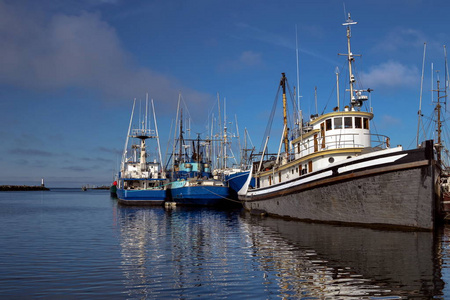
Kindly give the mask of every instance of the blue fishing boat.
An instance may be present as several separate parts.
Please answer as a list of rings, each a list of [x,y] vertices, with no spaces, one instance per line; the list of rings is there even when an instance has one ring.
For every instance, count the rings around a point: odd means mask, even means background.
[[[228,184],[228,185],[236,194],[237,195],[245,185],[249,175],[250,171],[251,170],[238,170],[238,171],[227,174],[225,174],[225,180]],[[252,176],[250,179],[250,186],[253,187],[255,186],[255,180]]]
[[[148,122],[148,99],[146,104],[144,121],[141,121],[138,128],[132,130],[133,119],[135,104],[134,103],[124,150],[120,170],[118,176],[116,193],[119,203],[127,205],[162,205],[167,198],[167,188],[168,180],[162,167],[161,161],[162,161],[155,113],[154,108],[153,99],[151,103],[153,111],[154,125],[154,129],[150,128],[150,122]],[[148,161],[147,144],[152,140],[156,141],[158,148],[158,156],[151,161]],[[128,143],[130,138],[138,143]]]
[[[171,198],[174,203],[185,205],[216,206],[229,204],[229,200],[231,196],[229,187],[222,181],[213,178],[207,163],[189,161],[191,162],[184,162],[179,164],[178,169],[174,174],[175,181],[171,182],[170,187]]]
[[[183,133],[182,110],[180,110],[179,127],[179,136],[175,139],[174,152],[172,155],[172,169],[170,173],[171,182],[169,185],[169,190],[171,201],[178,205],[215,206],[232,205],[231,198],[231,191],[228,185],[222,180],[213,176],[211,165],[211,151],[212,147],[211,140],[204,140],[200,139],[200,135],[195,139],[185,139]],[[177,153],[175,149],[178,149]]]

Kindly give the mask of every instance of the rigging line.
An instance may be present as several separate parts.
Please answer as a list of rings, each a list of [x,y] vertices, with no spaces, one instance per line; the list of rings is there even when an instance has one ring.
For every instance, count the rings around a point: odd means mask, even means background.
[[[335,84],[329,96],[325,106],[321,113],[323,115],[328,105],[329,104],[332,97],[336,89],[336,88]]]
[[[202,189],[204,189],[212,194],[213,194],[226,200],[228,200],[233,202],[242,203],[238,200],[236,200],[222,196],[222,195],[215,193],[212,191],[202,186]]]
[[[262,154],[265,143],[266,137],[269,136],[271,129],[278,101],[279,97],[279,93],[281,88],[279,85],[278,88],[277,92],[272,108],[271,113],[268,120],[268,123],[265,130],[262,143],[260,147],[260,151]]]

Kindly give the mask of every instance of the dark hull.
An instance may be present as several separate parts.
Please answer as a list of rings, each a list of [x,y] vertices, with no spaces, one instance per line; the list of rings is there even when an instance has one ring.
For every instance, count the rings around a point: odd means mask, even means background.
[[[431,230],[440,217],[441,211],[439,188],[438,173],[433,160],[432,144],[427,143],[426,147],[414,150],[395,152],[381,157],[377,156],[372,156],[365,160],[346,164],[312,173],[309,181],[302,184],[295,184],[307,177],[301,177],[281,186],[275,191],[260,189],[259,195],[247,196],[239,196],[246,210],[256,210],[279,216],[319,222],[346,223],[367,225],[390,226]],[[399,158],[393,162],[382,164],[374,162],[393,160],[394,156]]]

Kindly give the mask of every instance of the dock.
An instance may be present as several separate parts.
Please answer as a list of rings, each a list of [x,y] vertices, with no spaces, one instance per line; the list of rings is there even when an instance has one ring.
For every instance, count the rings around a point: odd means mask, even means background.
[[[0,185],[0,191],[48,191],[51,189],[44,187],[46,186],[35,186],[17,185]]]

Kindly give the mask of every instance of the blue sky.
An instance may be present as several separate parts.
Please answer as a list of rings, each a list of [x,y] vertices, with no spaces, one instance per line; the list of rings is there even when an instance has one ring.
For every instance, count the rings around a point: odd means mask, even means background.
[[[84,184],[109,184],[112,180],[125,140],[133,99],[145,99],[146,92],[155,102],[163,152],[168,142],[171,124],[175,118],[178,93],[182,94],[191,115],[192,132],[207,132],[207,120],[217,108],[217,93],[226,100],[228,118],[237,117],[241,134],[246,127],[254,144],[259,148],[282,72],[286,73],[291,87],[296,86],[296,25],[298,30],[301,106],[306,115],[315,112],[314,90],[317,86],[319,112],[331,110],[335,105],[335,68],[342,69],[347,61],[336,54],[346,52],[344,1],[215,1],[59,0],[0,0],[0,184],[39,184],[42,176],[50,187],[78,187]],[[372,88],[371,102],[375,115],[375,126],[377,133],[390,136],[392,144],[410,148],[415,146],[423,51],[423,44],[427,43],[423,100],[424,115],[431,115],[431,63],[444,80],[444,63],[443,46],[450,42],[450,1],[390,0],[345,1],[345,9],[358,24],[352,28],[352,48],[354,53],[364,55],[355,61],[364,88]],[[342,76],[343,84],[348,80]]]

